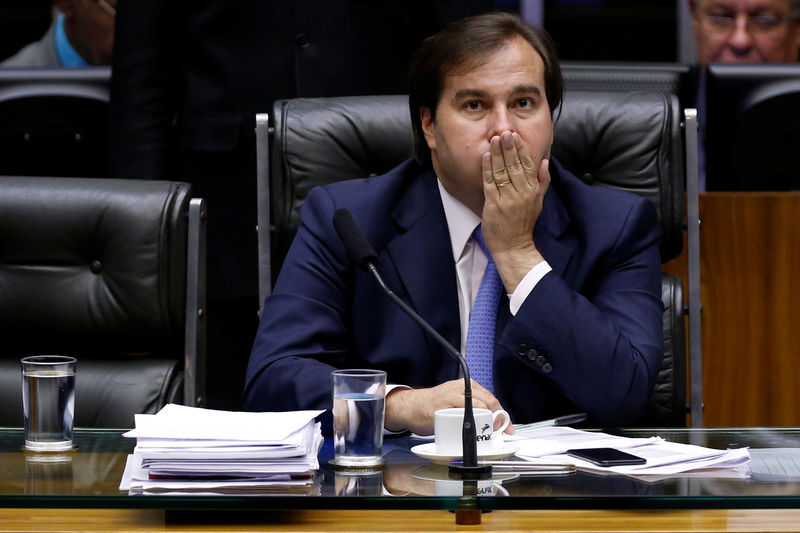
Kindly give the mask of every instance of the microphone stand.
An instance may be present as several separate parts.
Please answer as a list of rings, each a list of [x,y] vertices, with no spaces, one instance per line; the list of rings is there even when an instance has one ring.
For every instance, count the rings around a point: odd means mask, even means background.
[[[365,264],[388,296],[420,325],[453,357],[459,362],[465,382],[465,398],[464,417],[462,431],[462,464],[450,463],[449,468],[449,476],[460,479],[485,479],[492,475],[492,465],[479,465],[477,459],[477,435],[473,413],[471,384],[469,370],[464,357],[445,339],[431,326],[388,287],[378,272],[374,261],[370,260]]]
[[[333,225],[352,260],[362,270],[371,272],[384,292],[405,312],[442,346],[447,352],[459,362],[465,382],[465,398],[464,417],[462,429],[462,464],[451,463],[449,467],[450,476],[459,479],[483,479],[491,476],[493,468],[489,465],[478,465],[477,456],[477,437],[472,402],[472,394],[469,370],[465,359],[461,353],[457,350],[387,286],[377,270],[377,256],[365,236],[359,231],[351,214],[346,208],[340,208],[333,215]]]

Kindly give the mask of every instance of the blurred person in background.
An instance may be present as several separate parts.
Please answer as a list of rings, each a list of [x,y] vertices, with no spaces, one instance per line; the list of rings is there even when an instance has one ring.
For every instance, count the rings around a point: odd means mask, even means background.
[[[117,0],[53,0],[53,21],[43,37],[38,41],[28,44],[12,56],[0,62],[0,66],[8,68],[56,68],[65,67],[69,68],[99,65],[109,65],[111,61],[114,36],[114,22]]]
[[[698,50],[699,61],[702,67],[714,62],[733,63],[760,62],[797,62],[800,48],[800,0],[689,0],[693,28]]]
[[[697,48],[700,68],[695,72],[697,92],[696,101],[700,131],[698,152],[699,176],[698,184],[700,192],[706,190],[705,155],[705,126],[706,122],[705,103],[705,68],[712,63],[796,62],[800,48],[800,0],[688,0]]]

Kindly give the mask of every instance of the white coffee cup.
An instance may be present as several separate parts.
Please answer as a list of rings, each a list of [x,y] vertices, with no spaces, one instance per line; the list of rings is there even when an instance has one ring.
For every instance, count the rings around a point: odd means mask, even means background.
[[[439,455],[462,456],[462,432],[464,412],[464,408],[448,408],[434,411],[435,452]],[[476,426],[477,450],[479,455],[488,454],[502,449],[504,443],[503,432],[508,426],[510,422],[510,416],[504,409],[493,412],[487,409],[479,408],[474,408],[473,412]],[[493,430],[495,421],[500,416],[504,416],[504,422],[498,430]]]

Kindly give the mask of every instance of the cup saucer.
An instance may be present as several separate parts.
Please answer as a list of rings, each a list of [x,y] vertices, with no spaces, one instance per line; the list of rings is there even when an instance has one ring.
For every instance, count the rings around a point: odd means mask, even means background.
[[[462,459],[461,455],[440,454],[436,452],[434,441],[414,446],[409,450],[414,454],[430,461],[436,464],[441,464],[446,465],[453,461]],[[504,443],[501,449],[497,450],[492,450],[487,453],[478,453],[478,460],[497,460],[506,458],[515,454],[519,447],[511,443]]]

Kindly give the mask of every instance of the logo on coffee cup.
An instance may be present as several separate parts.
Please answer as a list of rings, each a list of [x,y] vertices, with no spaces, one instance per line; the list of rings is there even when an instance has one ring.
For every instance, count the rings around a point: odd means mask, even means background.
[[[446,408],[435,411],[434,418],[435,448],[437,453],[454,455],[462,453],[461,439],[463,435],[462,431],[464,412],[464,408]],[[502,433],[510,422],[508,412],[501,410],[494,412],[484,408],[477,408],[473,410],[475,422],[476,436],[476,442],[479,454],[489,453],[503,443]],[[495,431],[493,428],[499,417],[503,417],[503,425]]]

